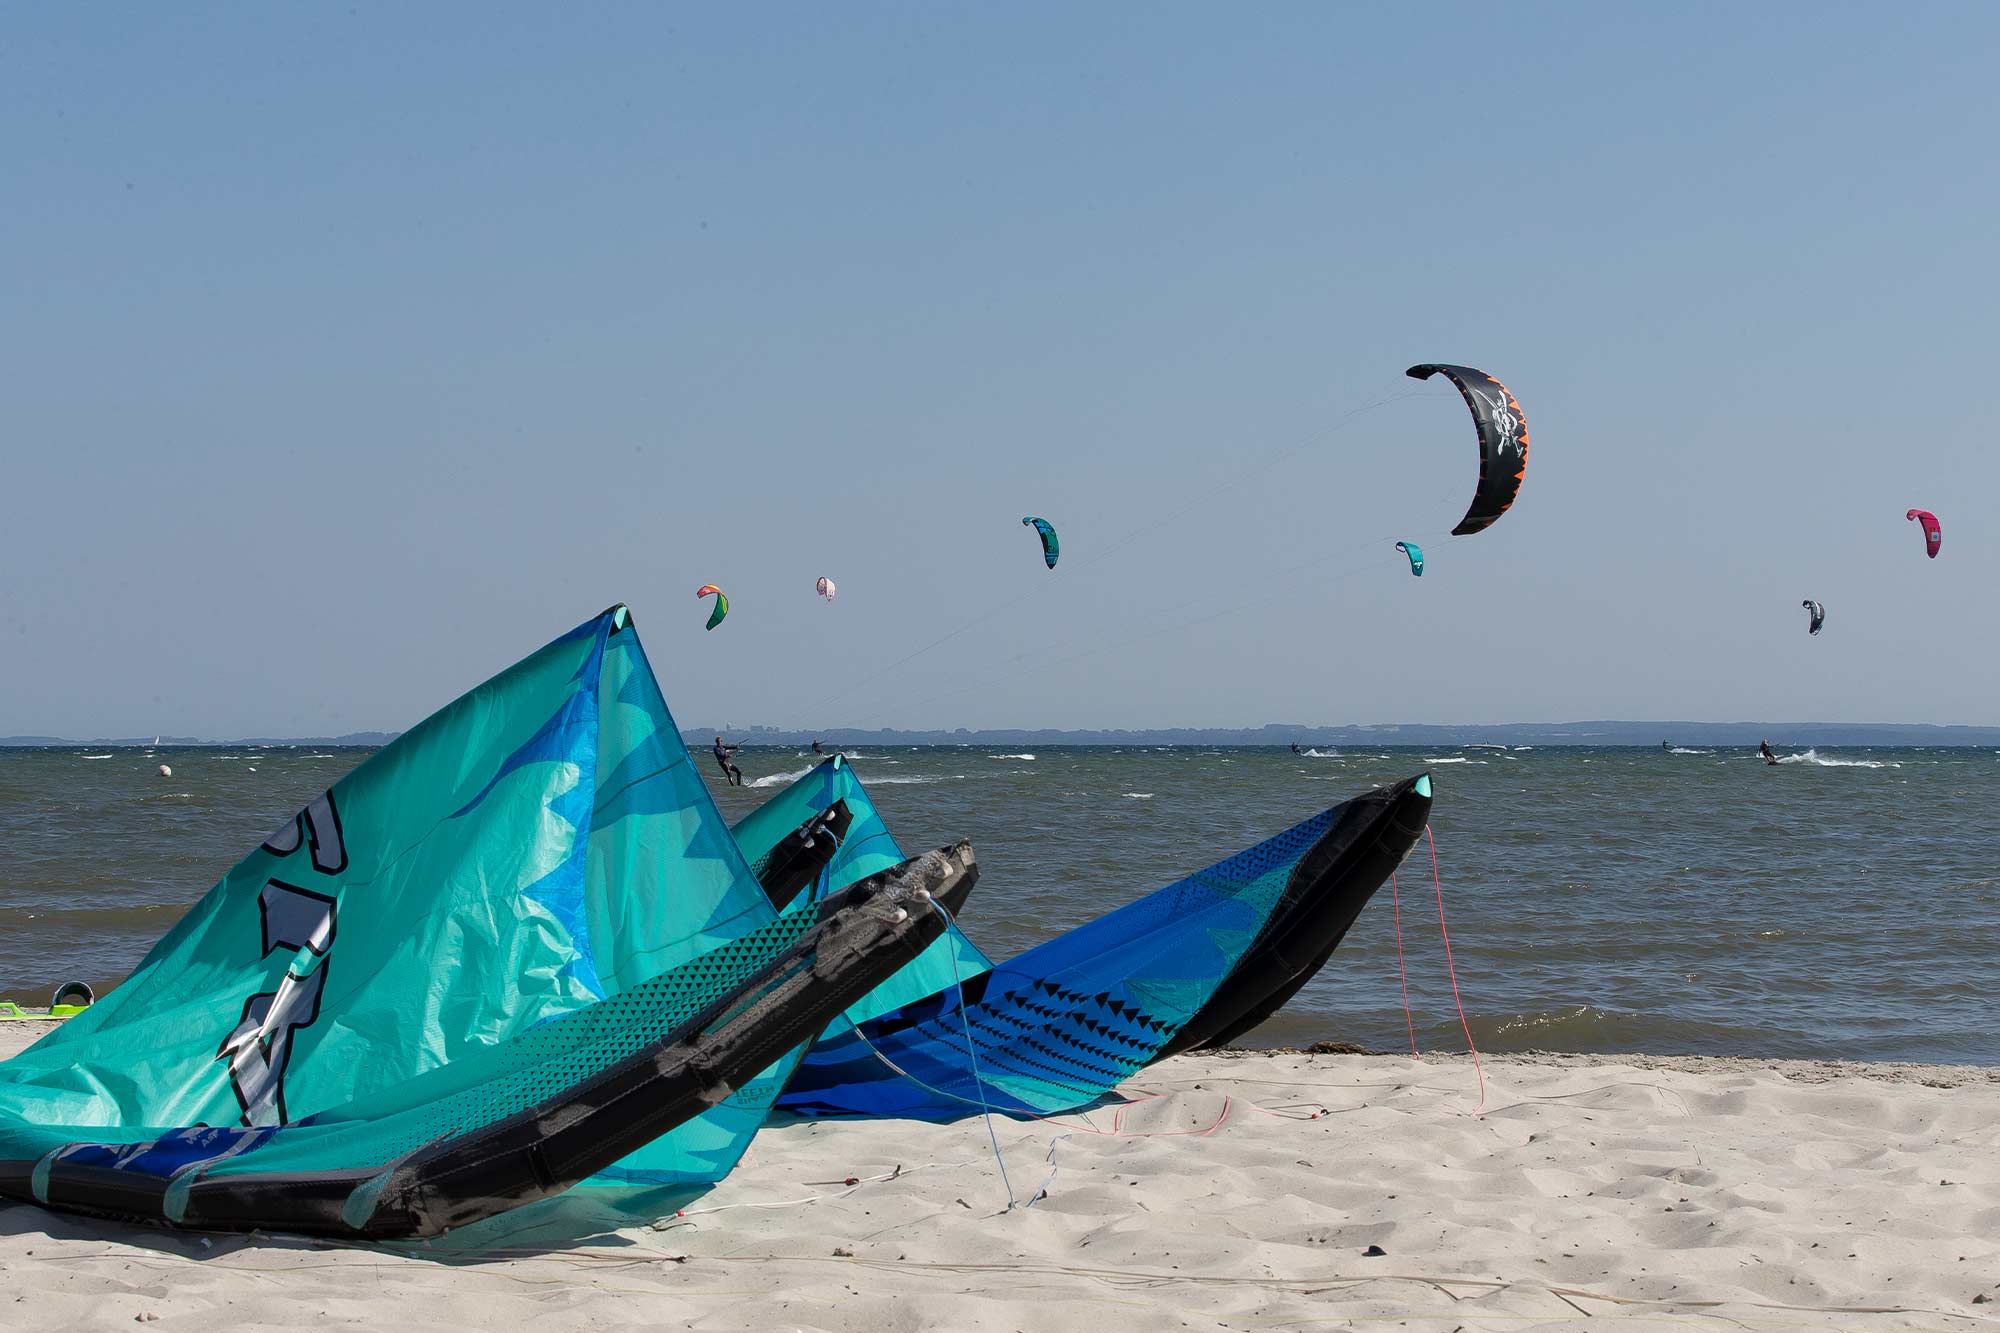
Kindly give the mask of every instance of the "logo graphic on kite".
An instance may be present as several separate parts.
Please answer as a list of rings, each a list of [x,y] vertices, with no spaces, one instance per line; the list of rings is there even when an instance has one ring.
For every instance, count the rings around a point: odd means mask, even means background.
[[[1410,367],[1405,374],[1420,381],[1442,372],[1458,387],[1474,418],[1480,447],[1480,471],[1474,497],[1465,515],[1451,533],[1455,536],[1475,534],[1494,523],[1513,503],[1524,479],[1529,440],[1525,417],[1517,400],[1501,383],[1483,371],[1460,365],[1428,363]]]
[[[1045,519],[1037,517],[1025,517],[1021,520],[1024,525],[1033,527],[1039,534],[1046,566],[1051,570],[1056,567],[1059,556],[1059,541],[1054,528]]]
[[[697,598],[712,596],[717,600],[708,618],[705,628],[710,631],[717,627],[727,617],[729,610],[728,598],[715,584],[703,584],[696,591]]]
[[[1810,599],[1805,599],[1800,605],[1809,612],[1809,635],[1816,635],[1821,632],[1825,618],[1825,612],[1822,604]]]
[[[1936,558],[1941,547],[1941,527],[1935,515],[1925,510],[1912,508],[1906,512],[1906,520],[1920,522],[1926,545],[1927,556],[1932,559]]]

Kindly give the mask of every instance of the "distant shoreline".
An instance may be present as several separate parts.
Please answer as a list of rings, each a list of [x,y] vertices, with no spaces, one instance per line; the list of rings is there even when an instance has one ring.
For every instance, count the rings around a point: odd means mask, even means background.
[[[2000,726],[1879,723],[1640,721],[1609,720],[1554,723],[1321,725],[1267,724],[1253,728],[1060,729],[891,729],[830,728],[816,731],[796,728],[713,726],[683,728],[682,735],[690,745],[702,745],[717,733],[754,747],[808,746],[816,738],[828,749],[871,746],[1232,746],[1265,747],[1306,746],[1447,747],[1463,745],[1657,747],[1664,741],[1679,746],[1756,746],[1763,738],[1787,746],[2000,748]],[[355,732],[337,736],[213,739],[165,735],[156,742],[161,748],[256,747],[379,747],[395,739],[399,732]],[[149,749],[155,741],[145,738],[78,738],[26,735],[0,737],[0,748],[84,746]]]

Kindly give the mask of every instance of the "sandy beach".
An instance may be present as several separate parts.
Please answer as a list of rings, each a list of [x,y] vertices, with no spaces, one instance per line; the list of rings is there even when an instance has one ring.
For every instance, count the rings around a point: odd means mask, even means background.
[[[651,1227],[612,1228],[577,1200],[519,1211],[454,1244],[390,1251],[266,1237],[180,1235],[70,1218],[23,1206],[0,1207],[0,1328],[496,1328],[892,1329],[1307,1328],[1398,1322],[1420,1327],[1510,1330],[1599,1318],[1741,1327],[2000,1328],[2000,1224],[2000,1069],[1563,1055],[1487,1058],[1483,1089],[1469,1059],[1254,1053],[1175,1058],[1128,1088],[1129,1104],[1042,1122],[995,1120],[1014,1209],[980,1119],[942,1126],[903,1122],[788,1124],[764,1130],[743,1165],[716,1189]],[[40,1025],[11,1024],[0,1035],[0,1056],[25,1047]]]

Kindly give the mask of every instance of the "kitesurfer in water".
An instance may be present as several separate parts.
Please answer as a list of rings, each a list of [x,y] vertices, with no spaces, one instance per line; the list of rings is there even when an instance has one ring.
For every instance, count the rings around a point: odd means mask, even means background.
[[[1295,755],[1300,755],[1303,753],[1295,741],[1290,744],[1290,751]]]
[[[823,755],[824,751],[819,739],[814,738],[811,743],[811,752],[815,755]]]
[[[1775,765],[1778,761],[1768,740],[1760,741],[1759,754],[1768,764]]]
[[[721,736],[717,735],[714,739],[713,752],[716,760],[725,775],[726,782],[730,785],[742,785],[741,769],[732,763],[730,756],[742,748],[741,745],[725,745]]]

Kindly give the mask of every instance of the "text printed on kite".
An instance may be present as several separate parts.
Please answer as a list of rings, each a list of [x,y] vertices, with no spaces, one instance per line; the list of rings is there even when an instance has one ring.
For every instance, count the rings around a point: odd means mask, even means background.
[[[1047,520],[1039,517],[1025,517],[1021,520],[1024,525],[1033,527],[1040,536],[1046,566],[1050,569],[1056,568],[1060,551],[1058,538],[1054,528]]]
[[[729,610],[728,597],[714,584],[703,584],[695,591],[698,598],[712,596],[716,599],[706,624],[705,628],[711,632],[727,617]]]
[[[1823,605],[1811,599],[1804,599],[1801,604],[1802,608],[1809,612],[1809,624],[1808,631],[1810,635],[1816,635],[1820,633],[1825,619],[1825,611]]]
[[[1480,450],[1480,471],[1473,501],[1451,535],[1458,536],[1474,534],[1493,524],[1512,504],[1520,491],[1528,455],[1528,430],[1520,404],[1502,383],[1480,370],[1459,365],[1426,362],[1409,368],[1405,374],[1420,381],[1442,372],[1457,386],[1475,420]]]
[[[1933,560],[1938,556],[1941,546],[1941,527],[1938,520],[1934,514],[1925,510],[1913,508],[1906,512],[1906,520],[1920,522],[1924,536],[1927,556]]]
[[[837,590],[835,582],[826,576],[821,576],[816,579],[815,590],[819,596],[829,602],[834,601]]]
[[[1398,541],[1395,545],[1398,550],[1403,552],[1408,558],[1412,575],[1422,577],[1425,559],[1422,547],[1413,542]]]

